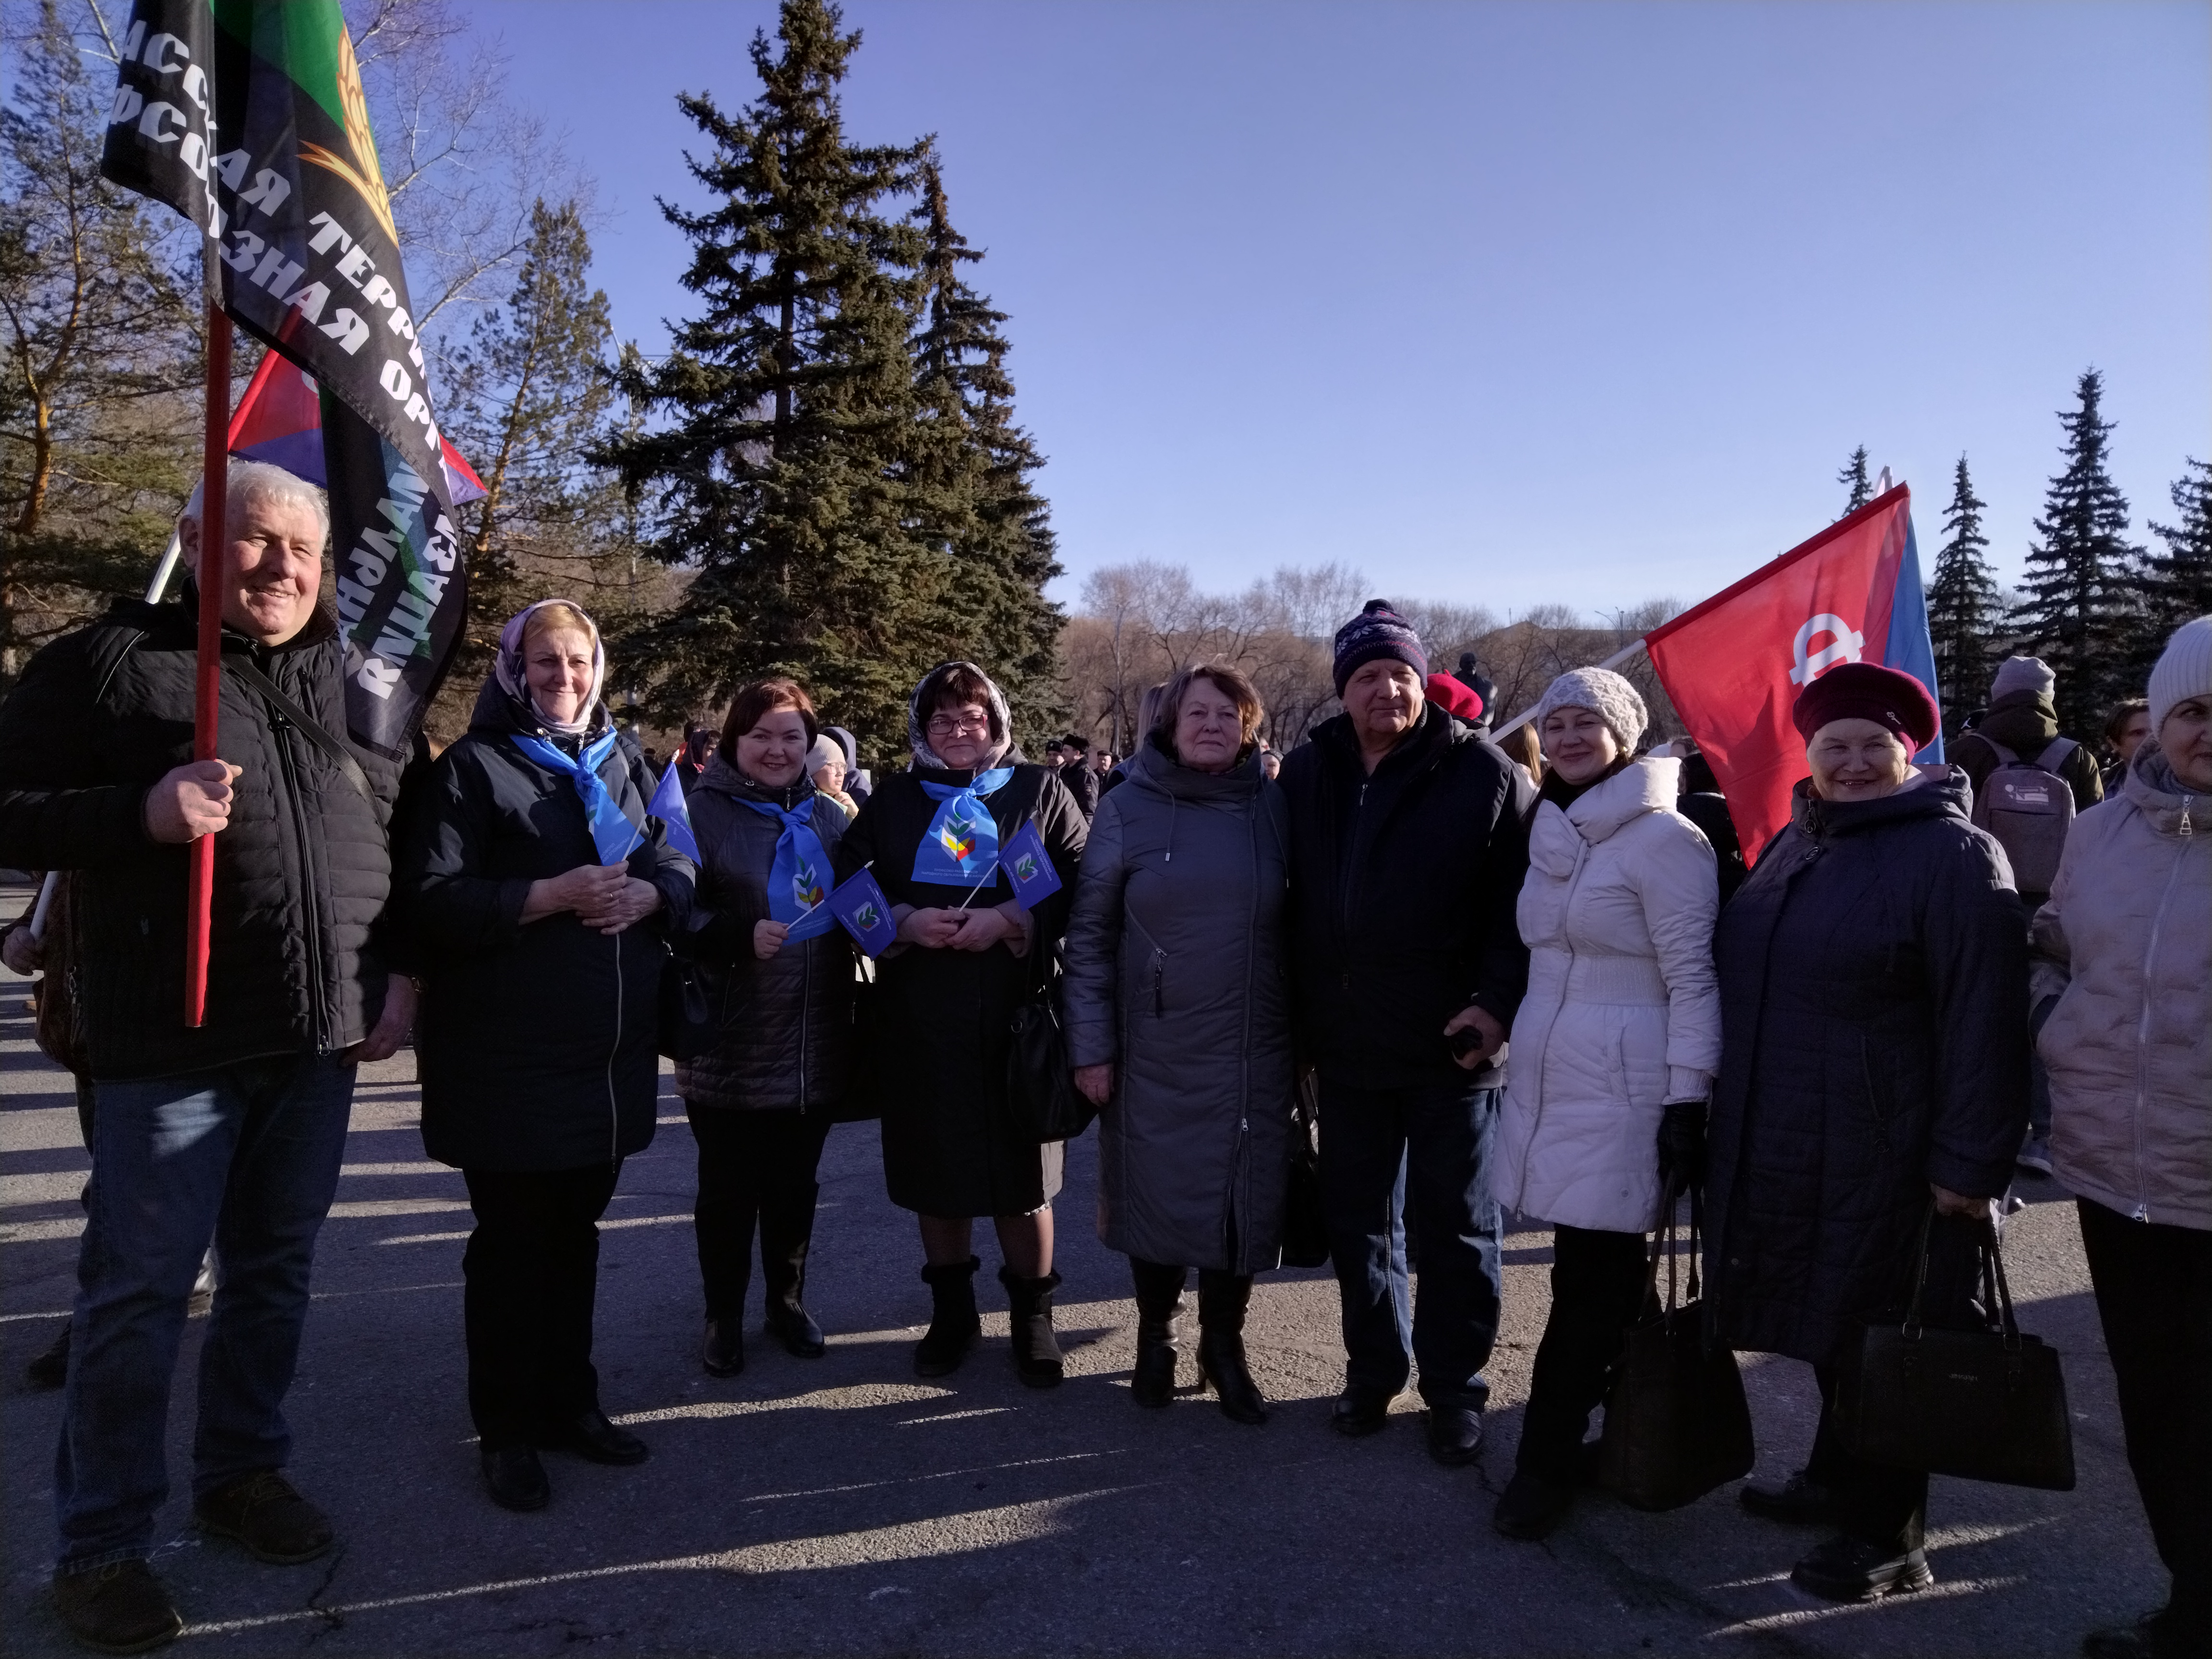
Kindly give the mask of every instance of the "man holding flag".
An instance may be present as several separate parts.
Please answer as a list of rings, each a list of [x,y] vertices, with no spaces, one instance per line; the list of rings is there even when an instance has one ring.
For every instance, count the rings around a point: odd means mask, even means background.
[[[267,1561],[305,1561],[331,1547],[331,1526],[282,1476],[290,1445],[281,1408],[298,1352],[313,1240],[335,1190],[356,1060],[392,1053],[412,1020],[412,991],[380,949],[397,776],[462,624],[465,580],[451,514],[455,483],[438,428],[357,63],[336,0],[137,0],[121,37],[102,172],[177,210],[201,232],[209,308],[203,486],[179,532],[194,578],[179,605],[125,604],[39,654],[0,715],[0,860],[73,872],[70,953],[82,965],[75,1002],[97,1098],[92,1181],[57,1476],[57,1604],[73,1635],[103,1651],[140,1651],[173,1638],[179,1619],[145,1561],[165,1488],[166,1402],[191,1280],[211,1233],[225,1268],[204,1349],[194,1483],[197,1517]],[[324,489],[278,466],[228,461],[233,323],[316,379]],[[317,604],[327,547],[338,554],[335,617]]]
[[[178,1616],[145,1563],[167,1486],[164,1450],[168,1395],[193,1279],[211,1235],[223,1263],[202,1362],[194,1480],[195,1515],[267,1561],[304,1561],[331,1547],[331,1526],[280,1474],[291,1445],[282,1408],[301,1340],[313,1241],[336,1189],[357,1060],[386,1058],[403,1042],[414,1012],[410,981],[392,972],[380,934],[390,870],[386,839],[398,769],[345,743],[339,632],[316,602],[327,522],[319,491],[274,466],[242,462],[228,469],[227,545],[211,557],[192,516],[179,526],[191,578],[180,603],[118,602],[103,618],[41,650],[0,714],[0,863],[72,872],[70,955],[77,966],[75,1006],[96,1096],[93,1165],[57,1476],[58,1599],[65,1623],[90,1644],[121,1650],[175,1633]],[[214,842],[213,975],[201,1024],[183,1023],[187,848]],[[223,617],[218,759],[191,759],[198,588],[203,579],[216,589]]]

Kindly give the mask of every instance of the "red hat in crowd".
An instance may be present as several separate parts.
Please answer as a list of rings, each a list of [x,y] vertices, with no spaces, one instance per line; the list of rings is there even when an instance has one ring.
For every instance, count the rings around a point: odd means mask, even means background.
[[[1470,723],[1479,722],[1485,706],[1481,696],[1451,675],[1439,672],[1428,676],[1424,693],[1427,700],[1439,703],[1449,713]]]
[[[1934,741],[1940,729],[1940,714],[1936,703],[1919,680],[1900,670],[1858,661],[1838,665],[1811,682],[1798,696],[1792,708],[1792,720],[1799,734],[1809,741],[1818,730],[1833,721],[1848,719],[1869,720],[1905,740],[1915,752]]]

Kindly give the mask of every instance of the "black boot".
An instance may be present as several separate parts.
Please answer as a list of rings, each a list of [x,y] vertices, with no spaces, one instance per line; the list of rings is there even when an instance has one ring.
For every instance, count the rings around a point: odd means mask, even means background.
[[[763,1205],[761,1216],[761,1255],[766,1297],[766,1328],[794,1357],[820,1358],[827,1349],[823,1332],[802,1305],[802,1293],[818,1186],[810,1182],[800,1190],[779,1196],[772,1205]]]
[[[1132,1398],[1140,1407],[1164,1407],[1172,1402],[1176,1384],[1185,1269],[1132,1258],[1132,1270],[1139,1316],[1135,1362],[1132,1375]]]
[[[1234,1421],[1252,1425],[1264,1424],[1268,1415],[1266,1401],[1247,1369],[1242,1333],[1253,1283],[1252,1277],[1214,1270],[1200,1270],[1199,1294],[1200,1338],[1197,1352],[1202,1378],[1216,1390],[1223,1413]]]
[[[932,1323],[915,1352],[915,1373],[927,1377],[947,1375],[957,1370],[981,1334],[972,1280],[981,1261],[972,1255],[965,1262],[922,1267],[921,1276],[932,1289],[934,1305]]]
[[[1042,1389],[1058,1386],[1063,1377],[1064,1362],[1052,1324],[1052,1296],[1062,1280],[1056,1272],[1037,1279],[1019,1278],[1002,1266],[998,1275],[1009,1297],[1010,1330],[1015,1366],[1020,1380],[1028,1386]]]
[[[30,1361],[26,1370],[27,1382],[34,1389],[51,1389],[62,1388],[66,1382],[70,1349],[72,1322],[65,1318],[51,1346]]]
[[[740,1318],[710,1316],[706,1323],[702,1350],[702,1364],[708,1375],[719,1377],[734,1376],[743,1371],[745,1364]]]

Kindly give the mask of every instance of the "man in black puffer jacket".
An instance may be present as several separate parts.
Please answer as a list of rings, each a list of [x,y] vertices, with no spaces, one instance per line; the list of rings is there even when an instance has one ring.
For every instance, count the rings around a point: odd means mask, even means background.
[[[195,1514],[266,1561],[304,1561],[331,1547],[329,1522],[283,1480],[291,1442],[282,1409],[304,1328],[313,1245],[337,1187],[357,1059],[388,1056],[403,1040],[414,1010],[411,985],[390,971],[378,933],[390,877],[386,830],[399,783],[396,768],[346,744],[337,629],[316,605],[329,520],[320,493],[277,468],[233,462],[222,567],[223,664],[217,761],[192,762],[198,591],[168,605],[125,603],[40,652],[0,713],[0,865],[70,871],[73,1015],[94,1087],[94,1158],[58,1462],[57,1604],[73,1632],[111,1650],[135,1650],[174,1634],[178,1616],[145,1563],[167,1486],[164,1451],[168,1391],[194,1278],[211,1236],[219,1237],[223,1275],[207,1333],[194,1456]],[[210,968],[204,1024],[184,1025],[188,844],[216,835]],[[187,557],[197,563],[198,523],[179,526]]]
[[[1423,697],[1426,662],[1415,631],[1378,600],[1337,634],[1334,677],[1346,708],[1285,760],[1279,778],[1289,805],[1291,940],[1300,1057],[1320,1074],[1322,1189],[1343,1307],[1348,1378],[1332,1420],[1355,1437],[1380,1430],[1418,1355],[1432,1455],[1449,1465],[1470,1462],[1480,1442],[1486,1364],[1500,1312],[1499,1218],[1486,1168],[1504,1073],[1495,1060],[1526,986],[1528,953],[1519,939],[1513,908],[1528,863],[1525,822],[1533,795],[1524,775],[1489,742]],[[1422,1281],[1418,1319],[1411,1316],[1402,1211],[1412,1182]]]

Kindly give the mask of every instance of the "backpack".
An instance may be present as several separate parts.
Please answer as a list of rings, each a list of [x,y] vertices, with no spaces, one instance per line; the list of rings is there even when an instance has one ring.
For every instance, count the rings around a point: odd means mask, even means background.
[[[1990,832],[2005,849],[2019,892],[2047,896],[2055,878],[2075,809],[2072,787],[2057,770],[2078,745],[2071,738],[2058,737],[2031,762],[1983,735],[2001,762],[1976,793],[1971,822]]]

